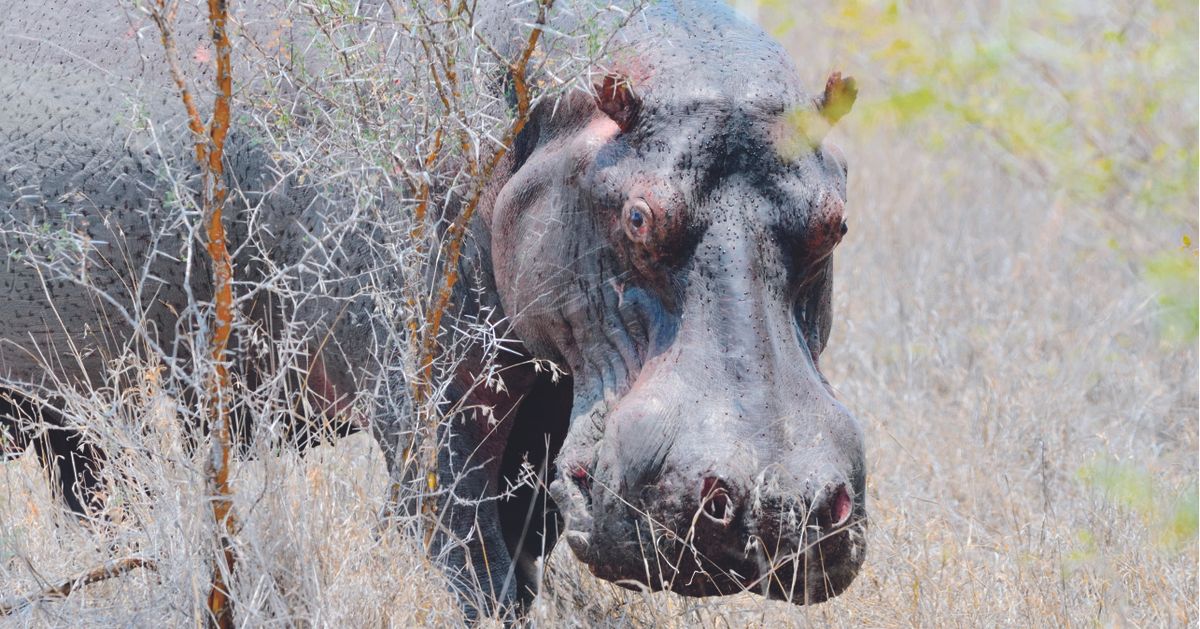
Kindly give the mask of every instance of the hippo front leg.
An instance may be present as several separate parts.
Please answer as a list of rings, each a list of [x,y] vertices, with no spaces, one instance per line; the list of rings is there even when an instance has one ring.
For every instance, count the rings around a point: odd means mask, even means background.
[[[39,405],[12,391],[0,390],[0,461],[19,456],[32,444],[36,454],[52,485],[70,511],[83,518],[101,507],[101,491],[103,487],[100,472],[105,456],[77,430],[66,426],[61,412],[51,407]]]
[[[453,421],[442,440],[445,445],[439,454],[439,477],[448,491],[440,505],[440,522],[443,529],[438,536],[435,552],[443,557],[450,576],[456,583],[468,617],[490,616],[497,610],[509,610],[515,606],[519,585],[515,582],[513,561],[506,543],[498,508],[498,496],[503,490],[500,470],[505,442],[511,427],[505,420],[491,426],[486,419],[470,417],[465,421]],[[510,415],[516,404],[506,403],[493,410],[498,418]]]
[[[504,373],[506,392],[495,392],[484,386],[469,386],[474,379],[464,372],[452,388],[461,391],[446,403],[446,408],[463,408],[439,428],[438,478],[443,491],[437,502],[437,529],[430,552],[446,571],[455,586],[465,613],[472,620],[493,615],[497,611],[519,613],[518,606],[529,599],[537,585],[514,564],[500,503],[506,484],[505,456],[517,414],[533,382],[525,367],[508,367]],[[381,446],[392,484],[384,516],[418,517],[422,512],[417,495],[424,486],[424,471],[404,454],[412,442],[414,414],[406,404],[403,408],[382,409],[372,422],[372,433]],[[489,413],[473,410],[487,406]]]

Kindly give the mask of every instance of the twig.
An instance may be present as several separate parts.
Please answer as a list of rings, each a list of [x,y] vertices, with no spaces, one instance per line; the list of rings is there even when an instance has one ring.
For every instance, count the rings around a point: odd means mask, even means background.
[[[158,0],[155,8],[148,11],[150,17],[158,27],[166,61],[173,81],[178,89],[187,114],[189,128],[193,134],[195,142],[195,158],[200,165],[207,163],[207,145],[204,139],[204,125],[191,93],[186,77],[179,64],[177,48],[173,34],[173,28],[178,9],[178,3],[172,3],[170,7],[166,6],[165,0]]]
[[[0,616],[7,616],[22,610],[35,603],[55,600],[65,598],[75,590],[84,586],[119,576],[136,569],[141,568],[156,570],[157,566],[153,561],[141,558],[126,558],[98,567],[51,587],[22,596],[0,600]]]

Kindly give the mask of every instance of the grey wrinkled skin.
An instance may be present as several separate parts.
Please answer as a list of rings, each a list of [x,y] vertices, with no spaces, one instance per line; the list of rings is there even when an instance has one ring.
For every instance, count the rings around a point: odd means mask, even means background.
[[[463,286],[456,301],[468,311],[487,305],[508,318],[507,333],[529,356],[556,361],[568,374],[560,384],[526,366],[512,370],[504,393],[474,389],[467,403],[492,405],[502,424],[456,423],[440,456],[441,474],[459,479],[442,512],[452,532],[470,543],[449,549],[451,569],[466,583],[476,574],[488,606],[527,599],[536,589],[536,559],[554,545],[561,511],[567,543],[596,575],[625,585],[699,596],[751,591],[801,604],[819,602],[842,592],[855,577],[865,553],[865,461],[861,426],[834,397],[817,366],[830,332],[831,252],[844,233],[846,167],[840,155],[812,131],[799,151],[783,151],[786,111],[819,113],[818,100],[800,86],[795,68],[779,46],[720,2],[653,2],[619,34],[620,48],[599,73],[599,96],[573,94],[539,107],[495,175],[473,224],[463,273],[483,286]],[[94,380],[109,358],[130,350],[149,333],[165,352],[187,361],[179,312],[188,285],[204,301],[206,272],[178,262],[188,235],[151,222],[169,212],[128,212],[161,207],[167,192],[157,166],[164,158],[186,163],[186,135],[169,85],[151,45],[119,39],[129,27],[121,14],[72,8],[50,12],[18,3],[0,10],[0,210],[6,223],[46,226],[30,233],[84,233],[92,248],[86,275],[153,323],[150,331],[130,331],[110,305],[68,282],[44,284],[37,264],[7,256],[0,263],[0,397],[0,427],[22,438],[14,416],[56,412],[30,403],[45,391],[47,355],[55,376],[78,385]],[[365,316],[331,319],[320,289],[337,305],[355,286],[331,289],[313,282],[316,299],[296,312],[265,306],[246,314],[269,334],[271,316],[297,319],[336,342],[312,353],[314,403],[332,416],[343,408],[328,402],[369,388],[379,373]],[[286,264],[306,250],[297,243],[303,233],[319,233],[324,213],[339,211],[336,203],[289,181],[276,182],[252,142],[232,143],[231,179],[262,212],[270,235],[260,253]],[[552,498],[526,490],[509,501],[476,501],[501,492],[526,455],[538,465],[548,439]],[[161,156],[122,111],[131,97],[162,116],[157,135],[172,153]],[[525,7],[494,8],[479,20],[503,50],[513,24],[528,24]],[[374,417],[373,429],[393,467],[402,418]],[[102,461],[66,434],[41,449]],[[151,291],[131,295],[125,282],[132,269],[150,269]],[[478,366],[467,366],[450,391],[461,397]],[[67,347],[86,349],[87,361],[65,360]],[[88,496],[67,490],[67,502],[80,509]],[[250,258],[238,268],[252,282],[257,265]],[[30,243],[3,242],[6,255]],[[60,467],[86,485],[88,473]],[[63,53],[61,42],[87,55]],[[355,266],[353,249],[342,266]]]

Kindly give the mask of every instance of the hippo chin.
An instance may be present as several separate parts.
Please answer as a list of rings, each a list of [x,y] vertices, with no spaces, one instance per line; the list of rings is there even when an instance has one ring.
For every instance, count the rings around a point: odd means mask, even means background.
[[[845,233],[846,165],[822,136],[854,102],[854,82],[834,75],[817,98],[802,89],[796,69],[781,47],[718,1],[653,1],[623,28],[591,94],[573,93],[538,107],[495,172],[474,216],[455,301],[466,314],[495,313],[505,320],[504,339],[523,349],[506,365],[504,390],[470,385],[485,364],[467,364],[448,388],[450,405],[493,408],[491,416],[447,425],[438,474],[455,482],[438,511],[445,523],[437,554],[485,611],[533,596],[538,584],[537,560],[554,546],[557,531],[597,576],[630,587],[709,597],[747,591],[800,604],[821,602],[846,590],[865,558],[865,450],[861,425],[835,397],[817,366],[831,328],[832,252]],[[77,512],[93,504],[102,452],[64,425],[46,381],[83,387],[102,379],[105,361],[152,335],[160,348],[177,348],[188,298],[208,299],[204,270],[175,255],[191,237],[173,224],[146,135],[101,105],[136,98],[176,136],[160,143],[186,157],[190,141],[162,63],[146,63],[124,20],[91,9],[10,7],[0,2],[0,63],[0,228],[14,223],[27,234],[85,234],[79,255],[92,283],[111,288],[114,301],[101,303],[70,282],[46,282],[43,269],[0,250],[0,292],[18,297],[0,304],[0,431],[5,448],[42,440],[38,451]],[[412,419],[382,414],[348,423],[346,398],[376,388],[386,372],[373,339],[386,338],[361,285],[309,277],[310,301],[289,310],[286,300],[244,315],[263,335],[279,335],[278,321],[297,321],[315,337],[296,382],[310,393],[309,420],[342,434],[369,423],[395,475],[404,467],[397,443]],[[227,208],[240,283],[262,281],[272,267],[341,268],[361,282],[368,264],[350,247],[337,248],[348,257],[304,265],[322,225],[345,209],[294,178],[278,181],[278,170],[235,129],[226,158],[241,187]],[[479,27],[503,51],[506,41],[524,42],[532,3],[495,2],[480,8]],[[135,331],[118,314],[119,301],[141,299],[118,272],[141,267],[156,285],[137,310],[152,324]],[[501,492],[527,462],[549,469],[549,496],[530,489]],[[236,217],[256,202],[258,231],[274,239],[256,251]],[[88,361],[34,360],[62,346],[79,349]],[[561,380],[531,366],[531,359],[554,361],[567,373]],[[240,381],[254,387],[253,364],[239,365]],[[51,429],[34,435],[29,419],[44,419]],[[86,332],[104,322],[104,337]]]

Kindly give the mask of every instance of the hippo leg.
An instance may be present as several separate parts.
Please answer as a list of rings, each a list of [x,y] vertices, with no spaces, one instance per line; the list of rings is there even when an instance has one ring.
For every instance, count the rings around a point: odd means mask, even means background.
[[[27,449],[29,442],[28,426],[32,422],[26,410],[27,405],[21,399],[4,390],[0,390],[0,462],[19,457]]]
[[[10,452],[23,450],[31,443],[52,485],[69,509],[77,515],[83,517],[100,506],[100,493],[102,486],[100,471],[104,461],[103,453],[87,441],[79,431],[66,427],[61,412],[53,407],[35,404],[17,395],[0,392],[0,430],[11,443],[3,448]]]
[[[443,565],[458,596],[464,614],[469,621],[491,616],[496,609],[510,609],[516,601],[512,585],[505,593],[504,582],[512,564],[505,540],[498,523],[495,497],[504,442],[512,422],[503,420],[497,426],[478,426],[473,418],[469,421],[456,420],[451,428],[443,427],[439,440],[447,445],[438,450],[438,479],[452,496],[440,497],[437,504],[439,521],[430,554]],[[391,409],[377,415],[372,422],[372,432],[383,453],[392,484],[381,517],[398,523],[423,521],[425,515],[419,494],[424,486],[424,470],[418,458],[409,460],[406,456],[412,437],[412,426],[404,419],[413,414],[406,409]],[[500,404],[494,399],[487,402],[498,418],[508,418],[513,412],[517,402],[504,397]],[[458,398],[462,406],[471,406],[469,401]]]
[[[487,386],[471,386],[477,381],[476,372],[466,365],[454,383],[447,408],[466,409],[439,428],[438,477],[444,492],[438,499],[438,527],[431,553],[443,565],[460,598],[465,615],[473,620],[500,612],[511,619],[522,612],[521,603],[530,599],[536,588],[536,557],[545,544],[541,537],[544,509],[535,509],[539,500],[536,492],[505,494],[517,477],[525,457],[540,468],[547,449],[546,429],[523,425],[515,434],[524,442],[515,445],[510,438],[521,417],[540,421],[537,409],[547,390],[538,386],[539,376],[528,364],[515,361],[504,368],[505,389],[499,392]],[[423,486],[424,471],[418,466],[406,466],[403,453],[411,438],[411,424],[376,416],[372,429],[383,450],[395,489]],[[414,497],[406,497],[402,491],[392,496],[388,509],[406,519],[422,513]],[[477,412],[482,406],[491,409],[490,413]],[[561,435],[555,434],[550,441],[561,441]]]
[[[573,388],[571,378],[564,376],[556,384],[547,374],[543,374],[521,403],[509,435],[500,471],[501,488],[523,476],[522,469],[527,463],[537,475],[536,487],[523,483],[507,498],[500,501],[497,506],[501,529],[513,564],[510,588],[514,588],[518,606],[526,608],[538,592],[540,581],[539,559],[549,555],[556,542],[563,523],[556,506],[545,490],[553,479],[557,454],[566,436],[572,406]]]
[[[503,491],[500,469],[507,439],[519,403],[519,398],[487,401],[499,422],[492,426],[480,416],[446,426],[442,439],[448,445],[439,451],[439,477],[448,490],[440,509],[441,529],[435,549],[435,555],[441,556],[459,592],[464,610],[470,620],[492,615],[497,610],[514,611],[517,588],[513,582],[513,564],[499,519],[497,495]]]
[[[452,395],[449,407],[491,407],[491,421],[470,411],[443,427],[443,447],[439,451],[439,479],[452,495],[439,500],[439,530],[432,553],[446,569],[459,594],[465,615],[473,620],[501,611],[510,619],[520,615],[537,593],[539,582],[538,559],[552,550],[562,525],[555,504],[545,493],[555,469],[553,462],[568,430],[574,385],[567,375],[554,384],[548,373],[536,373],[519,359],[505,368],[505,392],[459,384],[473,393]],[[413,411],[407,407],[380,409],[371,422],[371,430],[382,451],[393,485],[381,517],[407,520],[421,516],[421,507],[403,488],[424,486],[423,474],[418,465],[405,465],[404,453],[411,441]],[[535,487],[521,483],[526,462],[538,478]],[[475,380],[468,374],[462,382]]]

